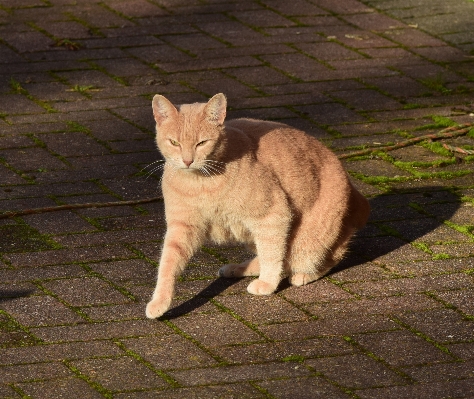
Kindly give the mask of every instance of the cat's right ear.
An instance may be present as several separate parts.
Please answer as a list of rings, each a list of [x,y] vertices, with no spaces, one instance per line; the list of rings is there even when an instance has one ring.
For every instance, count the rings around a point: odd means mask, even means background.
[[[207,120],[213,124],[218,126],[223,124],[226,116],[226,109],[227,103],[225,95],[221,93],[215,95],[210,99],[206,105],[204,110]]]
[[[165,121],[178,115],[178,111],[172,103],[162,95],[155,95],[153,99],[152,103],[154,118],[158,126],[161,126]]]

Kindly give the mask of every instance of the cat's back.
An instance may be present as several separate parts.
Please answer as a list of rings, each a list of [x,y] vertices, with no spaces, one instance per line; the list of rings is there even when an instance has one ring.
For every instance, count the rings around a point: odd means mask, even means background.
[[[331,151],[330,151],[321,143],[313,137],[302,131],[282,123],[252,119],[243,118],[231,120],[226,123],[226,128],[237,129],[245,134],[253,145],[253,149],[259,161],[271,165],[276,169],[282,168],[289,169],[296,167],[305,170],[308,166],[312,169],[322,167],[329,164],[339,167],[340,163]]]
[[[326,202],[337,201],[346,197],[351,190],[347,175],[339,159],[317,139],[297,129],[281,123],[248,119],[235,119],[226,123],[226,127],[230,128],[229,134],[232,134],[232,129],[237,129],[245,134],[253,145],[252,151],[254,152],[256,160],[270,170],[278,180],[281,186],[296,207],[300,209],[306,209],[314,204],[316,192],[318,198]]]

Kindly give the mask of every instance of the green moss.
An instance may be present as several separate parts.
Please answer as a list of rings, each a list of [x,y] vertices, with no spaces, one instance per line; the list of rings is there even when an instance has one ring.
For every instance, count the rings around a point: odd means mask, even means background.
[[[459,124],[458,123],[449,118],[442,116],[433,115],[432,118],[435,123],[440,127],[447,127],[456,126]]]
[[[445,148],[444,148],[442,143],[440,142],[435,141],[435,142],[431,141],[427,141],[420,144],[425,148],[426,148],[439,155],[448,157],[452,157],[452,152]]]
[[[429,247],[426,243],[418,242],[412,242],[411,245],[416,248],[421,250],[426,253],[431,254],[433,253]]]
[[[421,82],[422,83],[432,90],[435,90],[443,94],[449,94],[453,91],[445,87],[446,81],[443,75],[444,74],[439,73],[434,77],[430,77],[423,79],[420,80]]]
[[[446,171],[429,173],[419,172],[413,172],[415,177],[415,178],[422,179],[452,179],[458,177],[466,176],[467,175],[472,174],[472,171],[466,170],[465,171],[447,172]]]
[[[89,128],[84,126],[79,123],[70,121],[66,121],[66,124],[68,128],[71,132],[75,132],[90,133],[90,129]]]
[[[209,247],[204,246],[200,249],[204,252],[205,252],[219,260],[220,262],[225,263],[229,263],[229,260],[224,256],[214,249]]]
[[[413,103],[409,103],[404,105],[403,109],[407,110],[410,109],[414,109],[421,108],[421,106],[422,105]]]
[[[30,95],[28,91],[21,86],[21,84],[12,77],[9,82],[13,93],[15,93],[23,95],[27,97],[27,98],[35,103],[49,112],[58,112],[53,108],[47,103],[43,101],[37,99],[31,95]]]
[[[460,225],[452,222],[448,220],[447,220],[443,222],[445,224],[451,228],[457,231],[470,237],[470,238],[474,238],[474,233],[473,235],[474,230],[474,226],[470,225]]]
[[[0,226],[0,252],[6,253],[25,252],[46,250],[56,248],[48,237],[42,235],[36,230],[27,225],[20,225],[16,224],[14,225],[8,225]]]
[[[402,176],[395,177],[377,176],[368,176],[360,173],[354,172],[350,172],[351,175],[356,178],[366,183],[373,185],[385,184],[401,182],[407,181],[412,179],[410,177]]]
[[[290,355],[280,359],[284,362],[302,362],[306,359],[303,356],[299,355]]]
[[[2,310],[0,310],[0,348],[20,347],[32,345],[39,343],[39,340],[28,332],[27,329],[22,326],[8,314]]]
[[[392,236],[403,239],[400,233],[395,229],[387,225],[383,224],[376,224],[377,228],[378,228],[386,234]]]
[[[434,123],[421,126],[414,129],[414,131],[418,131],[422,130],[433,129],[444,128],[458,125],[456,122],[449,118],[441,116],[436,115],[432,115],[431,117],[434,122]]]
[[[436,254],[432,256],[432,259],[435,260],[450,259],[451,257],[450,255],[443,253],[438,253],[440,254]]]
[[[11,76],[9,83],[13,93],[22,94],[27,94],[27,91],[21,85],[21,84],[12,77]]]
[[[99,383],[95,381],[87,375],[82,373],[79,369],[72,364],[67,361],[63,362],[69,369],[71,371],[79,378],[83,380],[87,383],[94,389],[100,393],[104,398],[109,399],[113,399],[114,395],[108,390],[100,384]]]

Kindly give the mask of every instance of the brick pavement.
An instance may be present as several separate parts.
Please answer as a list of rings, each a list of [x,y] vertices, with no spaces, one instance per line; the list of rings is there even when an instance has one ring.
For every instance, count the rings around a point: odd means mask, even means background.
[[[369,197],[373,209],[369,225],[356,238],[350,256],[329,276],[308,286],[295,288],[284,285],[273,297],[253,297],[246,293],[247,280],[217,280],[216,273],[222,263],[247,258],[241,248],[202,248],[180,280],[172,309],[160,320],[146,320],[143,309],[153,289],[160,243],[164,232],[162,203],[157,202],[135,206],[65,211],[0,220],[0,398],[398,398],[474,398],[474,188],[473,157],[449,152],[437,143],[424,142],[419,145],[344,160],[355,184]],[[474,5],[473,1],[383,0],[203,1],[195,0],[0,0],[0,211],[85,202],[138,199],[158,195],[159,176],[142,170],[158,158],[153,141],[152,95],[160,92],[176,103],[201,101],[220,91],[228,95],[231,117],[244,116],[278,120],[306,130],[339,154],[363,148],[371,148],[438,131],[449,125],[474,122]],[[444,141],[466,149],[474,149],[474,133]]]

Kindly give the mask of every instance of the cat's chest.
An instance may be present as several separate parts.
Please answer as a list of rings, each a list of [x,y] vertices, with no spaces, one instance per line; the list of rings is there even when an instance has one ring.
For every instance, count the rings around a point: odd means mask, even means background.
[[[232,210],[216,207],[213,212],[209,212],[207,225],[208,227],[207,235],[209,240],[219,244],[232,243],[248,243],[253,242],[253,237],[250,230],[245,225],[242,215]]]

